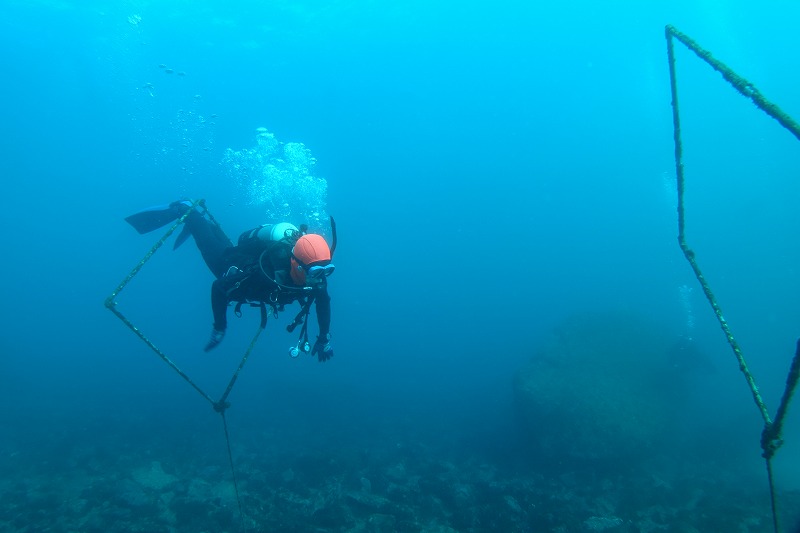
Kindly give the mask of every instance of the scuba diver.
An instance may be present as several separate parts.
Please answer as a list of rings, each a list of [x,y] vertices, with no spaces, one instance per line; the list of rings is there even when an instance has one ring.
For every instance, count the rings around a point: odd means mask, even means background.
[[[302,323],[301,338],[296,348],[289,350],[293,358],[301,352],[309,352],[322,363],[334,356],[330,341],[330,297],[327,290],[327,277],[335,270],[331,260],[336,244],[335,224],[331,216],[333,243],[331,248],[320,234],[308,233],[305,224],[298,228],[291,223],[265,224],[241,234],[235,246],[216,222],[209,219],[205,207],[190,201],[177,201],[168,205],[153,207],[125,218],[140,234],[148,233],[182,217],[191,210],[184,220],[184,227],[175,242],[173,249],[177,249],[188,237],[192,236],[207,266],[216,278],[211,287],[211,305],[213,317],[213,330],[204,351],[209,352],[223,341],[227,327],[227,307],[235,301],[235,315],[241,316],[241,305],[270,306],[274,314],[283,310],[285,305],[300,301],[301,311],[287,330],[291,331]],[[319,334],[312,348],[309,344],[307,336],[307,318],[311,305],[315,301]]]

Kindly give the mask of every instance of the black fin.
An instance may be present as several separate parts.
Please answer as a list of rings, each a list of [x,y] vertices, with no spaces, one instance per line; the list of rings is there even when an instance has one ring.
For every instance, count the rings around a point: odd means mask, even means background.
[[[175,241],[173,246],[173,250],[175,250],[185,242],[192,234],[192,233],[188,225],[184,225],[181,231]]]
[[[180,210],[174,207],[171,203],[171,205],[155,206],[129,216],[124,219],[141,234],[145,234],[160,228],[178,219],[181,215]]]

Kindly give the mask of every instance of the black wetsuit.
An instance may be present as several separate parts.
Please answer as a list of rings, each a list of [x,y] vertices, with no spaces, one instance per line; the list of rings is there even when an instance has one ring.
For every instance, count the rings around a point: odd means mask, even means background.
[[[212,283],[211,300],[215,331],[225,331],[227,327],[227,307],[230,302],[265,302],[282,306],[306,297],[314,297],[320,337],[328,336],[330,327],[330,299],[325,278],[311,290],[303,290],[292,283],[290,275],[290,250],[286,247],[279,248],[263,257],[263,261],[259,264],[264,248],[242,245],[234,245],[219,227],[196,212],[192,212],[185,221],[208,267],[217,279]]]

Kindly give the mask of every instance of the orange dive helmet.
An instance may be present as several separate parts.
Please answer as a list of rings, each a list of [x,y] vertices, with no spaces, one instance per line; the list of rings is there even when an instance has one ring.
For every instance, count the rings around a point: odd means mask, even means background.
[[[318,278],[329,275],[333,272],[334,266],[331,262],[332,252],[324,238],[317,234],[305,234],[299,238],[293,247],[291,261],[291,278],[298,285],[304,286],[310,278]]]

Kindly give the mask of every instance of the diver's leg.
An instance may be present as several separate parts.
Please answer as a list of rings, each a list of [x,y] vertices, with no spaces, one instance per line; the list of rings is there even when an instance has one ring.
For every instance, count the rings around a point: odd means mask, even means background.
[[[211,292],[212,310],[214,318],[214,322],[211,334],[208,342],[204,349],[205,352],[212,350],[221,343],[225,336],[225,332],[227,327],[227,321],[226,316],[228,300],[224,286],[225,282],[224,278],[215,280],[212,284]]]
[[[217,278],[221,278],[225,273],[229,266],[225,258],[225,253],[227,249],[233,247],[232,243],[219,226],[208,220],[196,211],[194,211],[186,218],[185,223],[195,240],[197,246],[208,267]]]
[[[214,322],[212,327],[218,331],[225,331],[227,327],[227,317],[226,317],[228,302],[228,293],[224,279],[217,279],[212,283],[211,296],[211,303]]]

